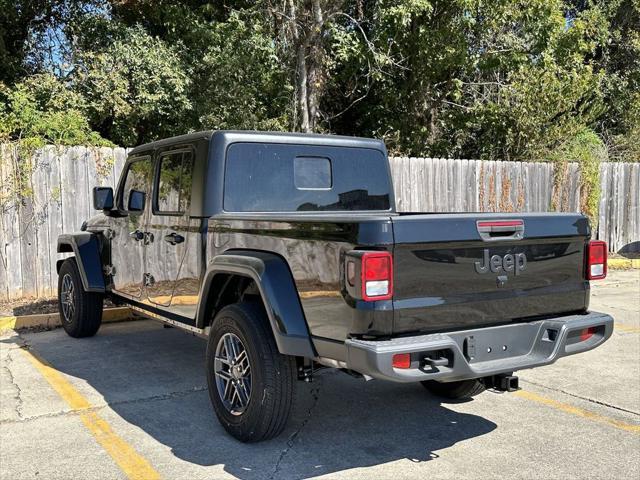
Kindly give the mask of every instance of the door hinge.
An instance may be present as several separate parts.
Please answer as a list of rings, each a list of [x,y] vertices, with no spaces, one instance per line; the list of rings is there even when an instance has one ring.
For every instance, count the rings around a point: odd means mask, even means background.
[[[155,280],[153,276],[149,273],[145,273],[144,275],[144,279],[143,280],[144,286],[150,286],[154,284],[155,282]]]

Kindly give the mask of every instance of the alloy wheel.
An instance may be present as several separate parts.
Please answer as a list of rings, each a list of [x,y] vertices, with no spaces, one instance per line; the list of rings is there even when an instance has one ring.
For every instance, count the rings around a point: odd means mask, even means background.
[[[239,337],[233,333],[225,333],[218,342],[216,349],[214,363],[214,369],[216,384],[219,396],[227,411],[234,415],[242,415],[248,406],[251,394],[251,367],[247,351]]]
[[[63,313],[64,320],[68,323],[72,322],[75,311],[75,304],[74,287],[72,279],[70,274],[65,274],[63,278],[62,285],[62,290],[60,296]]]

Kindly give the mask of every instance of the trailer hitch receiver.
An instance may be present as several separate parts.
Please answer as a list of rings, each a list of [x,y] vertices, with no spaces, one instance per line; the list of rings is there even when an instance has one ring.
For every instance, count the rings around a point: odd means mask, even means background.
[[[519,378],[516,376],[508,374],[503,374],[501,375],[496,375],[491,377],[487,377],[483,380],[487,388],[492,388],[499,391],[510,392],[516,391],[520,389],[519,384]]]

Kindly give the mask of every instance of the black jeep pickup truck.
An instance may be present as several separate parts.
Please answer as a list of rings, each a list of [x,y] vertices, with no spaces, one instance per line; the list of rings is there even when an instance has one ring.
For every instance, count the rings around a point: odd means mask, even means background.
[[[588,219],[581,215],[560,213],[494,214],[397,213],[385,145],[377,140],[334,136],[249,132],[217,131],[185,135],[138,146],[130,152],[115,193],[111,188],[94,188],[94,206],[103,212],[84,223],[80,232],[59,236],[57,251],[74,255],[58,261],[60,311],[64,328],[73,337],[93,336],[100,327],[104,297],[207,339],[206,370],[211,402],[222,425],[240,441],[257,441],[279,435],[289,418],[297,380],[310,381],[317,367],[334,367],[358,376],[402,382],[419,382],[431,392],[450,398],[470,397],[488,388],[509,391],[519,388],[514,371],[549,364],[561,357],[590,350],[604,343],[613,332],[613,319],[605,314],[589,311],[589,281],[606,277],[606,246],[603,242],[591,241]]]

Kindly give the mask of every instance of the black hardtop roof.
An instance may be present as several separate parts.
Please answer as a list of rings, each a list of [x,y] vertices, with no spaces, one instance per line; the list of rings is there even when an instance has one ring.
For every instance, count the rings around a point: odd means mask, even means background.
[[[200,140],[209,140],[213,138],[213,142],[219,141],[224,144],[239,142],[269,142],[273,143],[317,145],[351,147],[370,148],[386,151],[384,144],[381,140],[359,137],[303,133],[276,132],[258,131],[208,130],[163,139],[138,146],[132,149],[128,154],[135,154],[141,152],[174,145],[191,143]]]

